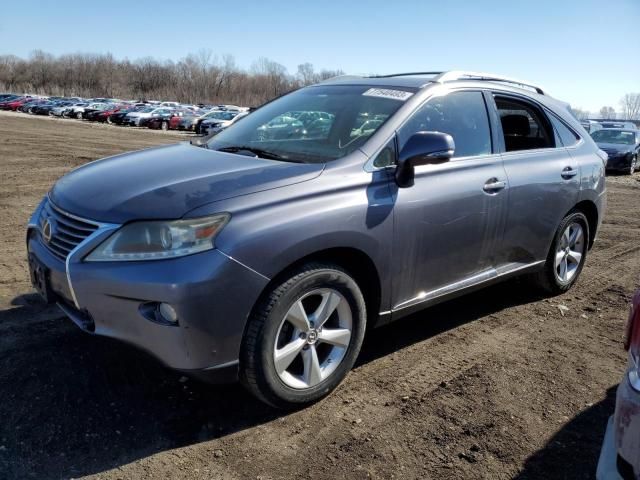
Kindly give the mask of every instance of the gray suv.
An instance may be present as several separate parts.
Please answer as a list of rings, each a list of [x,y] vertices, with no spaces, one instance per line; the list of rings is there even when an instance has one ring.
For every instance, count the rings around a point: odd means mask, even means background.
[[[470,72],[429,72],[371,77],[342,77],[304,88],[270,102],[200,147],[182,143],[119,155],[87,164],[61,178],[38,206],[28,225],[27,242],[32,283],[48,302],[55,302],[84,331],[124,340],[155,355],[168,366],[198,376],[223,381],[238,379],[265,403],[284,408],[302,405],[325,396],[344,379],[359,353],[367,327],[380,325],[491,283],[526,274],[551,295],[567,291],[577,279],[601,222],[605,202],[604,155],[567,108],[538,88],[516,80]],[[289,129],[286,135],[264,136],[266,127],[289,112],[323,112],[324,129]]]

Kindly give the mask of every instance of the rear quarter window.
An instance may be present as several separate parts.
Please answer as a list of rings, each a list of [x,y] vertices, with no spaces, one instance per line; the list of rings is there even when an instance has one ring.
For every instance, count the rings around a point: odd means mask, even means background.
[[[559,119],[552,114],[549,114],[548,117],[549,117],[556,132],[561,142],[564,147],[569,147],[574,146],[580,141],[581,137]]]

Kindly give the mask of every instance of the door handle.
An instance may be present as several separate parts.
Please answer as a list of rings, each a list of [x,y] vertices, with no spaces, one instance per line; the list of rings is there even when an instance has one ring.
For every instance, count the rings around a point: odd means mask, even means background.
[[[487,181],[483,187],[483,190],[487,193],[493,194],[497,193],[506,187],[506,181],[501,181],[496,178],[492,178]]]
[[[563,179],[569,179],[577,175],[578,174],[578,170],[571,167],[567,166],[562,171],[561,175]]]

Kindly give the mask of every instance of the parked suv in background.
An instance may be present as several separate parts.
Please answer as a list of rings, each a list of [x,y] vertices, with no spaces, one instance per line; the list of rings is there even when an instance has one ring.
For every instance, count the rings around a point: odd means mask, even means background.
[[[35,211],[28,225],[27,242],[32,282],[48,301],[55,302],[83,330],[124,340],[150,352],[172,368],[222,381],[237,378],[263,401],[281,408],[302,405],[322,398],[340,383],[356,361],[367,326],[376,326],[511,276],[529,274],[538,286],[553,295],[568,290],[578,278],[601,221],[605,200],[604,155],[563,103],[522,82],[478,73],[448,72],[334,79],[293,92],[267,104],[198,147],[182,143],[116,156],[82,166],[58,181]],[[312,136],[266,135],[263,127],[290,112],[324,112],[331,123]],[[363,118],[380,120],[377,125],[362,129]]]

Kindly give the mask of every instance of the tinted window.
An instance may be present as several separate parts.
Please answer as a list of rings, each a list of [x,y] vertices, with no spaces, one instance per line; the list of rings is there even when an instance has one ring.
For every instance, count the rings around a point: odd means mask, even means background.
[[[550,123],[546,116],[536,107],[526,102],[518,100],[496,97],[496,105],[500,116],[506,151],[515,151],[547,148],[551,148],[555,147],[555,140]]]
[[[455,144],[455,157],[486,155],[491,153],[491,140],[489,122],[485,102],[481,92],[454,92],[447,95],[433,98],[420,108],[398,132],[399,145],[401,149],[412,134],[422,131],[437,131],[447,133],[453,137]]]
[[[580,138],[575,132],[568,127],[561,121],[552,115],[549,116],[549,117],[558,135],[563,146],[568,147],[574,146],[579,142]]]

